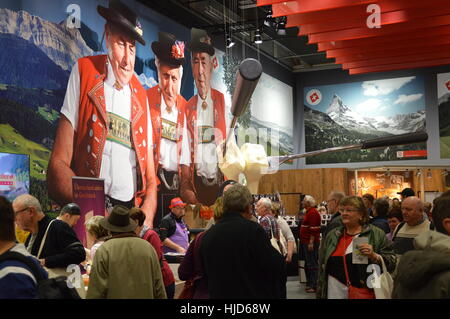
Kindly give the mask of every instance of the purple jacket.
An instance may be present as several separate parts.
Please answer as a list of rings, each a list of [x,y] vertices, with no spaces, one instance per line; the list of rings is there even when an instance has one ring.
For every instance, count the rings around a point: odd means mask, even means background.
[[[189,246],[187,251],[178,269],[178,274],[180,279],[185,281],[188,280],[194,280],[195,291],[193,299],[209,299],[209,296],[207,279],[204,274],[202,264],[202,260],[200,254],[201,241],[203,236],[206,232],[204,231],[196,236]]]

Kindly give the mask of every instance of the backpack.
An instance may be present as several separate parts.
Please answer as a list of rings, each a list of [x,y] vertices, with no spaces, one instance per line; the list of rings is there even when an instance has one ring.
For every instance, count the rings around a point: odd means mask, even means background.
[[[45,279],[41,274],[38,267],[30,258],[23,255],[17,252],[9,251],[1,255],[0,256],[0,262],[8,260],[15,260],[19,261],[27,266],[31,269],[32,273],[36,280],[37,284],[37,294],[39,299],[81,299],[78,293],[75,288],[69,288],[67,282],[67,277],[63,276],[58,277],[54,278]]]

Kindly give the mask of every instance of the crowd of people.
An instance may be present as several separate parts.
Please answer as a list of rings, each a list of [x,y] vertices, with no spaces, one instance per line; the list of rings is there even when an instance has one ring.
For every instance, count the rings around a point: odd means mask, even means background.
[[[410,191],[399,202],[381,198],[350,196],[338,191],[331,192],[324,203],[330,218],[325,228],[321,228],[321,217],[314,198],[307,194],[301,203],[305,213],[299,229],[299,248],[291,230],[284,219],[279,216],[279,205],[264,197],[254,204],[248,188],[231,180],[221,188],[221,195],[216,201],[213,220],[208,228],[189,242],[184,221],[185,205],[180,198],[172,198],[166,225],[158,232],[145,225],[146,214],[138,207],[130,209],[117,204],[108,216],[93,216],[85,222],[86,231],[92,245],[89,250],[83,247],[72,228],[74,219],[79,216],[79,208],[73,203],[62,209],[59,218],[53,219],[44,214],[38,200],[29,194],[19,196],[11,203],[0,197],[0,298],[38,298],[38,281],[29,265],[7,257],[13,252],[21,254],[35,264],[44,278],[67,275],[67,266],[91,264],[87,289],[77,289],[82,298],[131,298],[170,299],[175,297],[175,277],[165,258],[164,252],[182,252],[184,256],[178,270],[178,277],[186,283],[181,298],[202,299],[235,298],[286,299],[286,268],[297,248],[305,261],[306,293],[315,293],[318,299],[332,299],[377,298],[369,278],[372,274],[368,267],[383,264],[394,280],[391,298],[449,298],[450,294],[448,277],[450,270],[450,191],[433,200],[431,212],[425,213],[423,202]],[[15,226],[30,233],[24,244],[18,243],[15,233]],[[253,215],[253,205],[257,216]]]

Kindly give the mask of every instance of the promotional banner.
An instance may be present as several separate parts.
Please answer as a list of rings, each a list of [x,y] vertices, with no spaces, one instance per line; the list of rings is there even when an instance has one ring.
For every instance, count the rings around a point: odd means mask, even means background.
[[[78,238],[83,244],[83,245],[89,249],[93,243],[89,241],[86,233],[85,222],[89,220],[93,216],[98,215],[105,216],[105,199],[104,180],[100,179],[80,177],[72,177],[73,196],[74,202],[80,207],[81,215],[77,223],[73,228]]]
[[[442,73],[437,75],[437,87],[438,99],[439,121],[440,152],[441,158],[446,159],[450,158],[450,100],[449,102],[450,94],[450,73]]]
[[[29,193],[30,187],[29,181],[30,175],[30,171],[29,156],[24,154],[20,154],[0,153],[0,196],[6,197],[9,201],[13,201],[17,196]]]
[[[397,78],[311,87],[304,87],[305,151],[309,152],[339,146],[357,144],[364,140],[425,130],[425,95],[424,78],[420,76]],[[314,164],[387,161],[413,159],[409,156],[398,156],[398,151],[420,151],[414,159],[426,159],[426,143],[398,146],[376,149],[338,152],[309,157],[305,160],[307,164]]]
[[[44,209],[54,202],[62,206],[73,200],[70,176],[104,178],[106,195],[114,203],[143,207],[147,216],[146,225],[157,227],[162,217],[169,212],[170,199],[180,196],[186,203],[204,208],[213,204],[224,177],[218,166],[217,146],[229,135],[231,97],[234,90],[236,71],[243,59],[217,50],[216,40],[205,30],[194,28],[190,29],[154,12],[138,1],[81,0],[77,1],[30,0],[21,2],[3,1],[0,10],[0,45],[9,49],[0,51],[0,96],[0,151],[30,154],[32,194],[38,196]],[[261,144],[268,155],[288,154],[293,151],[293,93],[291,87],[264,73],[246,113],[238,121],[237,138],[239,147],[246,142]]]

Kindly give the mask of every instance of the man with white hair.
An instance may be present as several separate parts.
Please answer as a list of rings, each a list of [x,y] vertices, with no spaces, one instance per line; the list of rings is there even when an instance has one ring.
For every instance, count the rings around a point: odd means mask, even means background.
[[[302,203],[306,210],[306,214],[300,228],[300,244],[305,260],[305,272],[307,279],[306,292],[315,294],[317,286],[318,266],[318,254],[320,242],[320,235],[321,217],[315,206],[316,206],[316,200],[311,196],[307,194],[304,198]]]
[[[192,70],[197,90],[197,95],[195,95],[187,102],[186,111],[188,131],[191,137],[191,168],[182,168],[183,180],[181,187],[181,195],[184,201],[190,204],[199,204],[210,206],[214,204],[221,184],[224,178],[218,167],[216,148],[226,137],[225,102],[224,95],[220,92],[211,87],[212,73],[214,69],[214,62],[213,58],[215,51],[211,41],[211,37],[204,30],[193,28],[191,32],[191,40],[188,47],[191,52],[191,58]]]
[[[105,32],[107,54],[80,58],[73,67],[70,76],[53,149],[48,168],[47,184],[50,197],[62,206],[73,201],[72,176],[100,178],[105,180],[106,210],[120,204],[129,207],[138,206],[146,213],[146,225],[151,227],[156,208],[156,182],[153,158],[151,125],[146,93],[134,72],[136,52],[136,40],[144,46],[143,31],[136,14],[129,8],[118,0],[110,0],[109,7],[97,6],[97,12],[106,19]]]
[[[159,180],[157,200],[157,212],[153,223],[157,227],[162,219],[169,211],[165,211],[170,204],[172,198],[179,197],[180,176],[181,166],[189,169],[190,161],[190,148],[186,125],[185,106],[186,100],[179,94],[183,69],[182,65],[185,60],[184,50],[185,46],[184,42],[178,41],[175,36],[169,33],[159,32],[158,41],[152,42],[151,47],[154,54],[158,77],[158,84],[146,91],[150,108],[153,132],[154,167]]]
[[[280,239],[280,229],[278,223],[275,218],[272,214],[272,201],[268,198],[261,198],[256,204],[255,208],[258,216],[260,216],[259,223],[265,231],[270,240],[273,236],[278,242]]]

